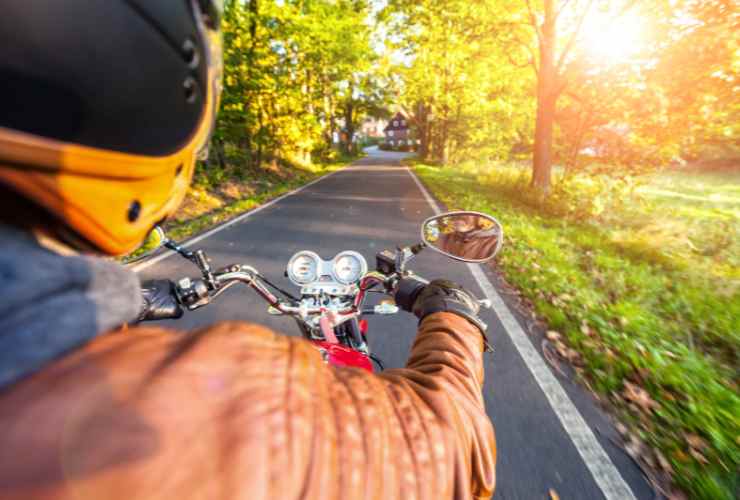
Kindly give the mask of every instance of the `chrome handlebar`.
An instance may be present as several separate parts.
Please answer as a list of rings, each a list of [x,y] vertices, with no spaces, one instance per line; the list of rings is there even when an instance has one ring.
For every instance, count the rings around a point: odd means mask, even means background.
[[[366,291],[361,288],[351,306],[341,309],[334,309],[324,306],[318,306],[308,307],[302,304],[294,305],[279,299],[262,282],[258,271],[254,267],[243,265],[235,265],[213,273],[212,286],[208,286],[207,280],[185,278],[176,283],[176,293],[178,301],[190,310],[194,310],[209,304],[212,300],[237,283],[241,283],[249,286],[253,289],[273,308],[282,314],[302,317],[323,313],[330,309],[334,314],[345,315],[354,314],[359,312],[364,301]]]

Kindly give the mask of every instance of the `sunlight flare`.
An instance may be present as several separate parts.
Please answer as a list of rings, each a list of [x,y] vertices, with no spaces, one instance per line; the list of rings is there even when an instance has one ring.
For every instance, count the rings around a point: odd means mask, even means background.
[[[636,57],[644,47],[646,40],[644,20],[636,13],[627,13],[615,19],[612,15],[601,12],[594,12],[585,21],[581,43],[584,51],[596,60],[604,64],[611,64],[623,62]]]

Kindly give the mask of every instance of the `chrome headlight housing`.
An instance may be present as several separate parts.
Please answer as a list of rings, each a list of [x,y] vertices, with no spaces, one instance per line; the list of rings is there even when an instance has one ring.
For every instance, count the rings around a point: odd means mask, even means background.
[[[301,251],[293,256],[290,260],[287,269],[288,277],[295,285],[302,286],[312,283],[318,280],[322,260],[316,253],[309,251]]]
[[[362,255],[354,251],[346,251],[336,255],[332,262],[332,275],[337,282],[345,285],[349,285],[357,282],[367,273],[368,267],[366,260]]]

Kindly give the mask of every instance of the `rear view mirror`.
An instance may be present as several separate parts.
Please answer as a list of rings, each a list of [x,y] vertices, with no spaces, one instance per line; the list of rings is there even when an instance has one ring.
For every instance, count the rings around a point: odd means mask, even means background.
[[[499,251],[503,242],[503,229],[499,222],[491,216],[477,212],[462,211],[445,213],[431,218],[425,221],[422,227],[422,239],[428,247],[456,260],[479,263],[491,260]]]
[[[125,263],[134,263],[152,255],[169,241],[169,239],[163,229],[156,225],[154,228],[147,236],[140,247],[124,259]]]

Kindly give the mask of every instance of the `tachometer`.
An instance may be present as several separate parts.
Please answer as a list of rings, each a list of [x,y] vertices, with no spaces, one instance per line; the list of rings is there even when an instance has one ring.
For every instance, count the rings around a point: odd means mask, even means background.
[[[289,279],[295,284],[300,286],[315,282],[318,278],[319,268],[321,261],[320,257],[313,252],[307,251],[303,251],[294,255],[289,262],[287,270]]]
[[[334,258],[332,272],[337,282],[347,285],[357,282],[366,274],[368,268],[367,263],[362,255],[353,251],[347,251],[339,254]]]

